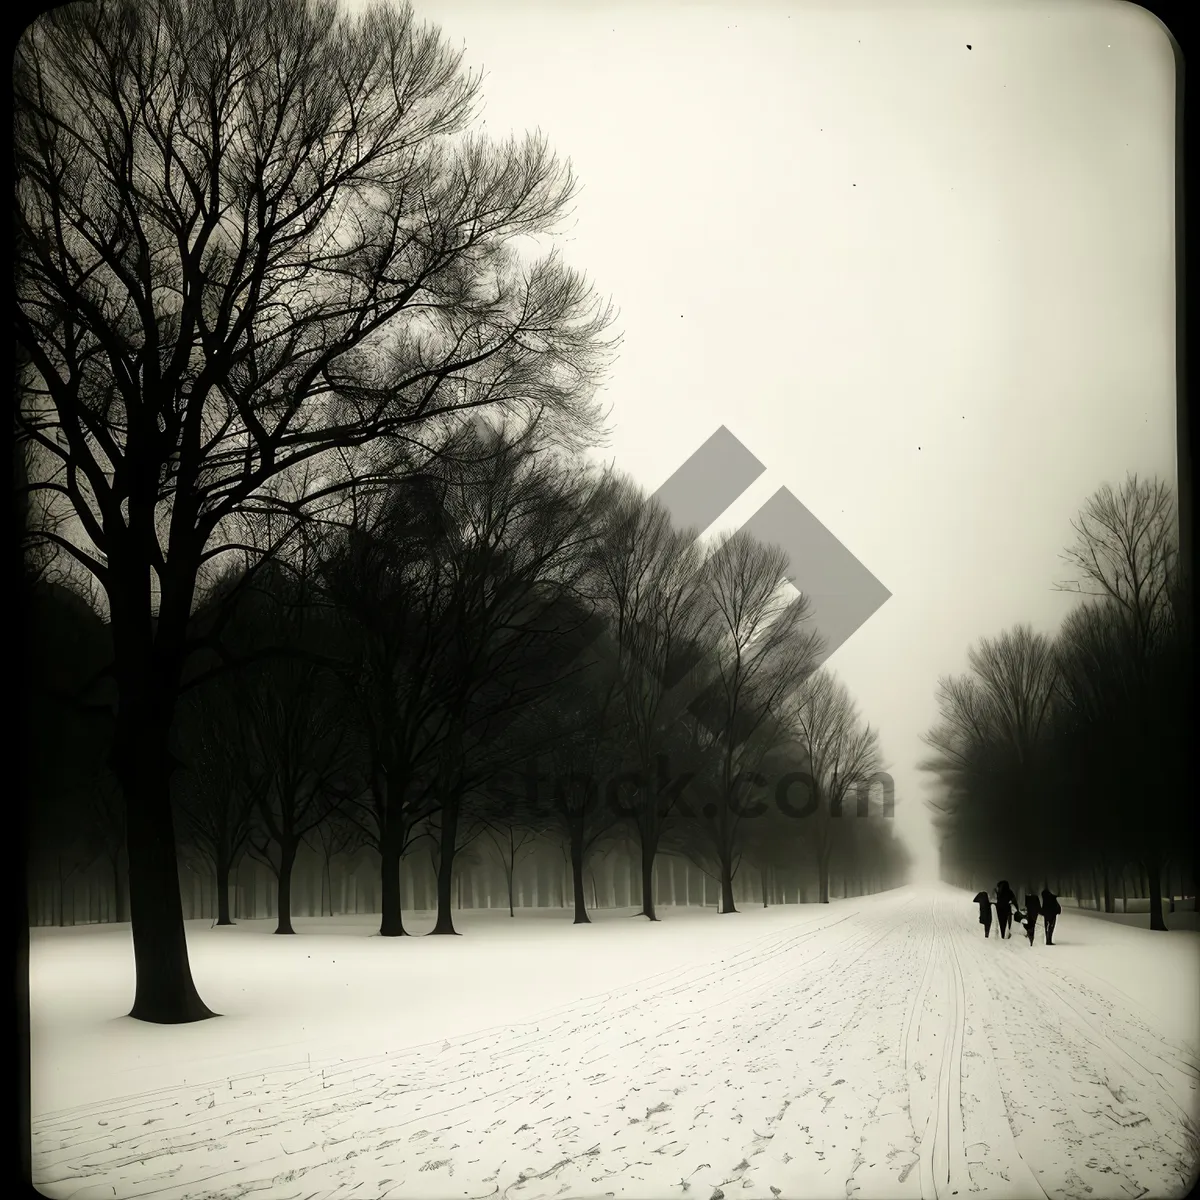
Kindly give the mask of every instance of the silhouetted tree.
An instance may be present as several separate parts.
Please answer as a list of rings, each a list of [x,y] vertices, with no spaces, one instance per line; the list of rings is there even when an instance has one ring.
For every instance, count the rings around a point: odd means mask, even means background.
[[[820,647],[819,634],[803,625],[809,605],[787,585],[788,556],[776,547],[763,545],[743,531],[722,539],[710,555],[705,574],[712,610],[710,654],[714,679],[702,697],[690,706],[714,761],[699,827],[710,842],[721,891],[720,912],[736,912],[733,895],[734,862],[740,848],[739,835],[746,812],[744,790],[758,779],[765,755],[787,735],[782,719],[787,699],[816,665]]]
[[[363,786],[350,794],[347,813],[379,854],[381,877],[381,936],[404,936],[400,875],[402,860],[437,805],[428,788],[417,785],[429,748],[427,725],[449,681],[437,670],[443,621],[451,603],[448,580],[439,563],[446,533],[445,475],[435,468],[427,472],[401,472],[389,489],[359,502],[349,528],[326,545],[320,576],[323,590],[341,625],[343,647],[338,677],[350,703],[348,715],[354,726]]]
[[[823,669],[809,675],[792,696],[791,713],[795,728],[807,751],[810,797],[814,815],[808,823],[811,828],[819,875],[819,901],[826,904],[829,899],[829,868],[834,844],[835,822],[842,818],[845,799],[856,794],[860,785],[868,783],[879,771],[878,740],[875,730],[862,724],[848,690],[830,671]]]
[[[1067,617],[1054,641],[1021,628],[972,652],[972,676],[940,684],[941,725],[928,738],[937,753],[925,766],[939,774],[943,787],[937,820],[946,835],[946,854],[975,875],[1021,872],[1033,891],[1039,880],[1064,881],[1081,899],[1093,892],[1106,911],[1114,909],[1114,890],[1132,865],[1145,868],[1151,900],[1151,928],[1164,929],[1160,900],[1162,867],[1187,839],[1187,763],[1190,723],[1190,603],[1176,564],[1175,514],[1170,491],[1158,481],[1129,478],[1119,490],[1106,484],[1089,499],[1074,527],[1077,538],[1065,555],[1076,577],[1059,586],[1086,597]]]
[[[1187,703],[1179,649],[1165,624],[1147,639],[1144,630],[1109,603],[1089,603],[1072,612],[1061,630],[1059,657],[1063,700],[1072,720],[1067,752],[1088,793],[1080,814],[1100,836],[1089,839],[1093,862],[1104,865],[1103,888],[1105,910],[1111,911],[1111,870],[1132,855],[1147,870],[1152,929],[1166,930],[1162,907],[1162,870],[1179,838],[1186,835],[1181,811],[1189,738],[1184,731]]]
[[[176,780],[175,793],[183,841],[194,849],[214,874],[218,909],[217,926],[233,925],[229,902],[230,878],[247,847],[254,828],[258,806],[258,789],[265,785],[265,776],[258,770],[253,751],[253,736],[238,690],[243,681],[235,674],[219,677],[183,699],[177,728],[184,768]]]
[[[500,791],[501,802],[494,810],[486,812],[481,818],[487,838],[493,847],[505,878],[509,915],[514,918],[514,882],[516,866],[533,848],[537,835],[535,829],[521,823],[522,818],[515,809],[515,793]]]
[[[572,877],[574,924],[590,923],[584,887],[586,865],[591,852],[612,831],[619,818],[606,791],[609,781],[628,765],[623,756],[619,676],[611,642],[603,631],[594,638],[590,624],[579,627],[588,646],[577,661],[582,665],[544,697],[529,714],[535,726],[537,754],[509,787],[524,787],[524,804],[534,815],[525,819],[556,833],[562,841]]]
[[[115,654],[114,766],[125,800],[136,983],[133,1017],[170,1024],[211,1016],[193,986],[185,943],[169,788],[169,734],[193,643],[188,629],[205,570],[232,552],[258,559],[275,551],[305,515],[377,477],[395,444],[412,444],[464,411],[490,406],[537,415],[577,441],[596,424],[591,398],[609,314],[555,257],[521,264],[514,240],[553,229],[574,191],[572,176],[537,137],[497,145],[465,134],[477,90],[435,28],[418,24],[407,5],[375,6],[353,16],[332,3],[283,0],[265,7],[245,0],[99,0],[47,13],[26,32],[14,57],[17,271],[16,337],[30,364],[17,414],[42,541],[104,588]],[[267,511],[281,518],[269,543],[257,535]]]
[[[596,481],[585,472],[499,435],[491,442],[488,455],[474,467],[456,472],[446,496],[450,531],[438,564],[445,573],[452,602],[439,631],[440,654],[434,671],[448,682],[427,725],[433,750],[431,774],[439,839],[438,916],[433,933],[453,933],[450,905],[453,864],[466,797],[486,794],[487,783],[503,769],[527,760],[536,736],[534,725],[518,718],[558,685],[568,673],[591,624],[586,610],[572,600],[585,575],[595,535]]]
[[[1133,632],[1135,648],[1146,653],[1172,617],[1172,589],[1178,578],[1177,514],[1172,491],[1158,479],[1142,480],[1131,474],[1119,490],[1106,483],[1092,495],[1072,525],[1077,537],[1062,557],[1075,573],[1073,578],[1057,585],[1062,589],[1105,600],[1115,607]]]
[[[229,675],[241,759],[255,807],[248,849],[276,875],[278,894],[278,934],[291,934],[291,881],[296,855],[311,833],[344,801],[352,741],[333,673],[319,652],[330,639],[331,625],[328,612],[316,603],[313,566],[305,553],[290,565],[278,560],[262,570],[239,618],[238,636],[253,644],[274,646],[284,652]]]
[[[613,782],[639,840],[641,855],[642,914],[654,921],[653,867],[664,833],[674,818],[681,796],[681,780],[672,775],[669,750],[678,733],[677,725],[688,706],[707,686],[704,646],[714,612],[705,594],[707,585],[702,554],[693,531],[676,531],[662,506],[622,480],[612,480],[605,494],[605,509],[593,571],[593,588],[605,618],[619,676],[620,717],[629,745],[629,768]]]
[[[358,823],[348,818],[343,809],[334,809],[308,834],[308,841],[321,855],[322,875],[322,911],[327,904],[329,916],[333,916],[333,894],[331,874],[331,864],[334,859],[343,856],[352,856],[365,844],[361,828]]]

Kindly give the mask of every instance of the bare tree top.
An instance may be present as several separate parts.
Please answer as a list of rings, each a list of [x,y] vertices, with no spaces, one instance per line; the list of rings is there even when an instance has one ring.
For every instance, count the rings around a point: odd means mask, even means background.
[[[827,801],[840,802],[853,787],[870,782],[879,770],[878,735],[870,726],[863,723],[848,689],[826,668],[808,675],[793,694],[791,712],[795,728],[806,750],[814,783]]]
[[[1145,640],[1152,636],[1157,624],[1167,615],[1177,563],[1178,536],[1176,507],[1171,489],[1163,481],[1130,475],[1119,489],[1106,483],[1091,496],[1072,525],[1077,538],[1061,557],[1076,571],[1075,577],[1057,585],[1060,589],[1100,598],[1117,606]]]
[[[53,10],[28,29],[15,58],[18,277],[17,338],[29,361],[18,418],[42,539],[96,576],[113,596],[113,564],[147,561],[155,597],[190,603],[194,564],[235,549],[268,553],[293,526],[287,519],[263,536],[270,514],[294,518],[391,464],[397,448],[412,453],[469,412],[492,408],[555,427],[566,440],[589,440],[600,426],[592,395],[608,355],[611,312],[554,253],[533,260],[519,252],[534,236],[553,232],[569,210],[576,181],[539,134],[497,144],[467,131],[479,89],[435,27],[419,24],[408,4],[378,4],[355,16],[318,0],[100,0]],[[188,563],[176,581],[170,564]]]

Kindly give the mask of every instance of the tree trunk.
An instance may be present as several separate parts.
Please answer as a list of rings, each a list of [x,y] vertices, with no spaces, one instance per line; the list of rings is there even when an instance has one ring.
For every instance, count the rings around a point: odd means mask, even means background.
[[[720,865],[721,876],[720,881],[720,914],[737,912],[734,898],[732,865],[730,860],[722,858]]]
[[[399,838],[389,837],[381,848],[381,913],[380,936],[406,936],[402,918],[401,858]]]
[[[829,903],[830,898],[829,894],[830,876],[830,859],[828,854],[821,851],[818,855],[818,870],[819,874],[818,883],[818,903]]]
[[[1162,899],[1161,869],[1157,861],[1147,867],[1147,874],[1150,908],[1150,929],[1156,931],[1167,931],[1163,912]]]
[[[654,864],[657,848],[656,843],[643,836],[641,843],[641,872],[642,906],[640,914],[652,921],[658,921],[655,911],[653,882],[654,884]]]
[[[767,868],[760,868],[760,883],[762,903],[764,908],[768,908],[768,879]]]
[[[457,797],[442,806],[440,842],[436,892],[437,900],[437,918],[432,934],[457,935],[453,922],[453,890],[454,876],[453,867],[456,850],[458,807]]]
[[[216,865],[216,882],[218,915],[216,924],[220,926],[229,926],[235,924],[230,916],[229,893],[231,865],[228,859],[223,856],[219,856]]]
[[[120,696],[114,730],[113,767],[122,787],[126,813],[129,901],[136,976],[135,997],[130,1015],[136,1019],[161,1024],[186,1023],[215,1017],[198,995],[191,974],[184,925],[175,836],[169,791],[173,762],[167,746],[174,697],[155,694],[152,668],[120,680]],[[122,656],[121,639],[114,627],[118,662]]]
[[[293,870],[297,851],[296,845],[280,846],[280,867],[277,879],[277,927],[274,933],[282,935],[295,933],[291,921],[291,890]]]
[[[1128,912],[1128,873],[1123,867],[1120,881],[1122,904],[1122,913]]]
[[[571,836],[570,858],[573,886],[573,893],[575,913],[573,924],[591,923],[587,912],[584,891],[584,859],[582,834]]]
[[[1110,866],[1107,860],[1103,863],[1102,871],[1104,913],[1109,914],[1114,912],[1113,892]]]
[[[514,905],[514,887],[515,865],[510,864],[510,868],[506,873],[508,904],[510,918],[515,918]]]

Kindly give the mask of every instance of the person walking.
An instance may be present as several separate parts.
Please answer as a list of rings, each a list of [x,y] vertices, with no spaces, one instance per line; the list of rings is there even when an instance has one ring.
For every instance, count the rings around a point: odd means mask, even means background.
[[[996,912],[1000,938],[1011,937],[1010,928],[1013,916],[1013,910],[1016,906],[1016,897],[1007,880],[1001,880],[998,884],[996,890]]]
[[[1025,930],[1031,947],[1033,945],[1038,917],[1040,912],[1038,897],[1033,894],[1025,894]]]
[[[1041,914],[1043,918],[1045,945],[1053,945],[1053,935],[1057,917],[1061,912],[1061,907],[1056,896],[1046,888],[1041,892]]]
[[[985,932],[985,938],[990,937],[990,930],[992,922],[992,901],[986,891],[981,891],[974,897],[974,901],[979,907],[979,922],[983,925]]]

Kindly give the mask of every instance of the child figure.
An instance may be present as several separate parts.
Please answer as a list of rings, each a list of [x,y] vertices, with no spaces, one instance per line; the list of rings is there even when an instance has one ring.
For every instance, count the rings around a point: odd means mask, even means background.
[[[1026,916],[1025,923],[1025,929],[1030,945],[1033,945],[1037,921],[1040,914],[1040,905],[1036,895],[1026,894],[1025,899]]]
[[[990,937],[990,931],[992,920],[992,903],[987,891],[981,891],[974,897],[974,901],[979,907],[979,922],[984,926],[985,938]]]

